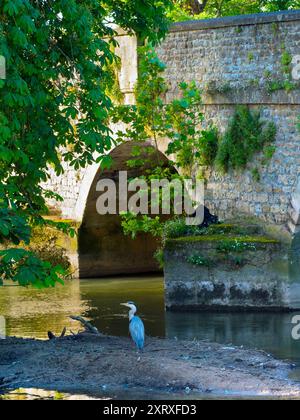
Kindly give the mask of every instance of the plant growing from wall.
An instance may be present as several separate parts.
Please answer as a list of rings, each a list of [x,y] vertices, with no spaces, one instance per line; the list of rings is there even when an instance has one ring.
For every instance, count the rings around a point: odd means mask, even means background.
[[[214,80],[210,80],[212,81],[208,82],[205,88],[205,91],[211,96],[219,94],[220,95],[226,95],[232,93],[232,92],[234,89],[231,85],[231,84],[227,82],[227,83],[218,84],[218,82]]]
[[[300,88],[300,83],[293,80],[292,77],[292,55],[287,51],[284,42],[281,46],[282,50],[281,61],[281,66],[282,78],[274,78],[270,71],[265,72],[266,84],[267,93],[271,94],[280,90],[284,90],[288,93],[292,92],[292,91]]]
[[[208,259],[200,255],[193,255],[189,257],[186,258],[187,262],[193,265],[200,266],[208,267],[211,265],[211,261]]]
[[[270,150],[269,147],[275,141],[276,135],[276,128],[274,123],[266,123],[261,119],[261,115],[259,111],[252,111],[246,106],[238,106],[231,121],[230,120],[229,126],[220,143],[217,154],[216,161],[216,167],[223,172],[227,172],[231,169],[235,170],[244,169],[250,161],[251,162],[255,154],[265,150]]]
[[[292,68],[291,70],[292,60],[292,56],[289,52],[284,49],[284,51],[281,58],[281,64],[283,73],[290,75]]]
[[[258,183],[260,182],[261,178],[260,172],[258,168],[256,167],[254,168],[253,168],[251,172],[253,180]]]
[[[225,239],[219,243],[217,247],[217,251],[221,253],[227,254],[232,252],[237,253],[241,253],[247,251],[256,251],[256,247],[255,244],[251,243],[244,242],[241,240],[236,239],[235,241],[228,241]]]

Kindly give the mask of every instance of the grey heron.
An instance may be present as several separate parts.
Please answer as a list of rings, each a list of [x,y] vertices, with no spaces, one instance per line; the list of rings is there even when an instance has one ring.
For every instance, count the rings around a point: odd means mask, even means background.
[[[128,307],[130,309],[129,314],[129,329],[132,339],[136,345],[139,350],[141,350],[144,348],[145,334],[145,330],[143,322],[140,317],[135,315],[137,311],[137,308],[134,302],[128,301],[130,302],[125,303],[121,303],[121,305]]]

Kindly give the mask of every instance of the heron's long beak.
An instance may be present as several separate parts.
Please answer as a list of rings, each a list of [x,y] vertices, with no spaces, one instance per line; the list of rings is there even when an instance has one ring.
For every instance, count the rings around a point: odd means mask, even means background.
[[[129,307],[127,303],[121,303],[120,305],[122,306]]]

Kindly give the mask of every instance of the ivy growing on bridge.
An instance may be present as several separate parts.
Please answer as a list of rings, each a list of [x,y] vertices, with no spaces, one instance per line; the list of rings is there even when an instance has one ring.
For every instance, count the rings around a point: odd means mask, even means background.
[[[247,164],[253,160],[254,156],[260,152],[263,152],[266,164],[271,159],[275,151],[274,145],[271,147],[275,140],[276,136],[276,127],[274,123],[267,123],[262,120],[260,111],[252,111],[246,106],[238,106],[226,132],[222,138],[219,145],[215,161],[217,169],[226,172],[237,169],[240,170],[246,168]]]

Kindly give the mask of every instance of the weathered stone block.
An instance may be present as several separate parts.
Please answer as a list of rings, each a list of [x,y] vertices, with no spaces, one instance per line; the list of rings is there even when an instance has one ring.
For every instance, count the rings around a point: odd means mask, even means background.
[[[295,287],[295,283],[290,277],[289,260],[285,249],[277,240],[259,235],[253,236],[240,236],[235,237],[231,234],[226,235],[217,235],[179,238],[166,241],[165,255],[166,307],[171,310],[185,309],[190,310],[227,310],[284,311],[300,309],[300,290]]]

